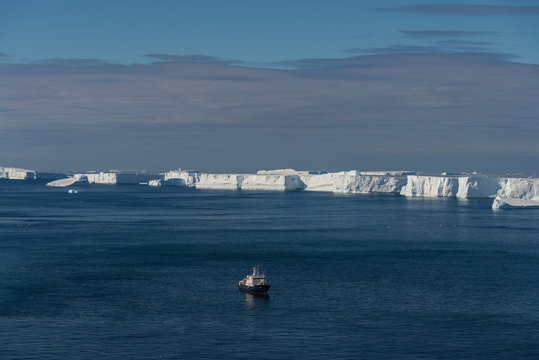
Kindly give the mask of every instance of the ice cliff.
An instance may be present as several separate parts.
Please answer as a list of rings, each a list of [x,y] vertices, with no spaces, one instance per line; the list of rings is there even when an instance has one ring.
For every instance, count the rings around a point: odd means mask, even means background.
[[[463,176],[458,178],[458,190],[456,194],[456,198],[487,198],[495,196],[500,189],[500,178],[496,177],[477,176],[475,177]]]
[[[406,184],[402,189],[400,193],[404,196],[417,196],[440,197],[453,197],[457,195],[459,185],[458,178],[454,177],[428,176],[409,175],[407,178]]]
[[[90,184],[106,184],[110,185],[123,184],[137,184],[147,182],[154,179],[158,179],[159,175],[148,174],[142,173],[132,173],[110,172],[101,172],[97,173],[89,173],[75,174],[74,176],[75,178],[79,177],[86,176]]]
[[[245,175],[237,174],[209,174],[203,173],[199,175],[198,180],[195,185],[197,189],[217,189],[236,190],[240,189],[244,179]]]
[[[21,180],[34,180],[49,181],[68,177],[65,173],[42,172],[40,171],[8,167],[0,167],[0,179]]]
[[[65,179],[66,174],[46,173],[18,168],[0,167],[0,179],[17,179],[22,180],[45,179],[55,180],[48,183],[47,186],[82,186],[90,184],[147,184],[151,186],[161,186],[168,185],[194,187],[199,189],[242,190],[282,191],[318,191],[338,193],[350,193],[365,194],[369,193],[388,194],[398,194],[408,197],[451,197],[464,199],[475,198],[496,198],[492,207],[499,208],[514,206],[524,206],[524,201],[528,201],[527,206],[539,200],[539,179],[479,175],[475,173],[445,173],[441,175],[418,175],[410,171],[361,171],[355,170],[335,172],[329,172],[316,170],[300,171],[292,169],[260,170],[255,174],[220,174],[202,173],[198,171],[177,169],[156,175],[139,172],[127,172],[119,171],[79,173]]]
[[[36,171],[34,170],[30,170],[18,168],[6,167],[0,167],[0,179],[23,180],[36,179]]]
[[[176,170],[165,173],[161,179],[152,181],[150,185],[158,186],[165,185],[193,186],[199,189],[263,190],[270,191],[319,191],[339,193],[373,193],[400,194],[404,196],[450,197],[463,198],[493,198],[497,195],[510,198],[534,199],[537,195],[538,183],[539,179],[527,178],[511,178],[475,175],[467,176],[460,175],[436,176],[410,175],[411,171],[396,171],[362,172],[355,170],[328,173],[320,171],[298,171],[291,169],[282,169],[278,170],[261,170],[254,174],[215,174]]]
[[[300,175],[299,177],[303,185],[302,190],[309,191],[322,191],[340,193],[399,193],[406,182],[406,177],[402,176],[363,175],[357,171],[353,170],[317,175]]]
[[[194,170],[185,170],[180,169],[176,170],[172,170],[168,172],[161,174],[162,178],[158,179],[153,179],[149,181],[149,186],[194,186],[199,178],[199,172]]]
[[[335,187],[334,192],[345,193],[394,193],[398,194],[406,183],[406,177],[398,176],[387,176],[373,175],[369,176],[365,175],[339,175],[335,177]]]
[[[490,176],[422,176],[412,175],[407,177],[406,185],[401,189],[401,195],[408,196],[452,197],[463,198],[493,198],[498,195],[504,198],[529,199],[533,199],[539,197],[539,179],[535,178],[514,178]]]
[[[259,174],[255,175],[244,175],[244,177],[240,187],[243,190],[259,190],[282,191],[287,191],[300,190],[303,186],[298,175],[262,175]]]
[[[500,196],[506,198],[511,198],[532,200],[534,199],[539,200],[539,178],[500,178],[500,189],[496,194]]]

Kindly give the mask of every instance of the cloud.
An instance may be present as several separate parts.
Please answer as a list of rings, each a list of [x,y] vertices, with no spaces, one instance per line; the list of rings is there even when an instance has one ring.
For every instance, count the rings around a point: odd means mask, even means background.
[[[444,30],[446,31],[434,30],[406,30],[400,32],[407,36],[417,38],[445,37],[464,37],[484,35],[490,35],[498,33],[494,31],[452,31]]]
[[[285,167],[341,169],[350,168],[407,168],[428,170],[535,171],[538,162],[539,110],[535,104],[539,94],[539,66],[508,62],[505,56],[493,54],[448,54],[388,53],[339,59],[308,59],[288,63],[289,70],[240,67],[221,63],[190,61],[160,61],[147,65],[121,65],[90,61],[51,61],[27,64],[4,64],[0,68],[0,139],[0,153],[13,164],[41,169],[90,168],[143,168],[159,170],[181,167],[215,171],[251,171],[260,168]]]
[[[181,63],[202,63],[225,64],[235,64],[242,62],[238,60],[227,60],[217,57],[196,54],[190,55],[161,54],[147,54],[143,56],[150,58],[151,60],[163,61]]]
[[[462,39],[449,39],[447,40],[442,40],[435,42],[438,44],[444,46],[450,45],[451,46],[471,46],[475,48],[476,49],[481,49],[480,47],[484,46],[493,45],[493,43],[492,42],[482,41],[460,40]]]
[[[434,54],[443,52],[443,49],[437,46],[429,45],[411,45],[395,44],[390,46],[384,47],[356,48],[343,49],[343,53],[344,52],[352,54],[375,55],[394,55],[401,54],[399,55],[410,54]]]
[[[440,15],[539,15],[539,6],[521,6],[499,5],[460,4],[429,4],[427,5],[413,5],[397,7],[378,8],[379,11],[404,12],[417,14]]]
[[[481,41],[469,41],[457,39],[449,39],[431,42],[429,45],[417,45],[395,44],[386,47],[354,48],[343,49],[342,51],[349,54],[368,55],[400,55],[421,54],[425,55],[434,54],[473,53],[488,53],[494,55],[489,47],[493,43]],[[499,57],[510,58],[512,55],[504,54],[497,54]]]

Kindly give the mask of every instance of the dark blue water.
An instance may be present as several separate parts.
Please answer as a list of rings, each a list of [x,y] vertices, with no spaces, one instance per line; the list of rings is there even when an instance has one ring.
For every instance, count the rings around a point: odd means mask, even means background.
[[[91,187],[74,194],[40,185],[2,182],[0,186],[0,359],[253,359],[405,359],[430,358],[506,359],[539,357],[539,210],[491,211],[491,200],[460,201],[453,199],[408,199],[396,196],[342,195],[294,192],[285,193],[206,191],[169,187],[115,186]],[[238,294],[237,283],[255,263],[263,266],[272,285],[269,298]]]

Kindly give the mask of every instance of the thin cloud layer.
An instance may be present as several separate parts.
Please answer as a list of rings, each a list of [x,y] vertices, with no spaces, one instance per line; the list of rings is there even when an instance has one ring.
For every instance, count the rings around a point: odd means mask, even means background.
[[[428,4],[424,5],[414,5],[395,7],[380,8],[376,10],[382,11],[403,12],[419,14],[444,15],[539,15],[539,6],[522,6],[500,5],[459,4]]]
[[[400,54],[350,57],[345,59],[323,59],[303,60],[289,65],[294,70],[278,70],[240,67],[211,62],[166,61],[145,65],[120,65],[72,60],[65,62],[22,64],[7,64],[0,67],[0,112],[0,151],[3,164],[43,169],[120,168],[143,168],[157,170],[181,167],[215,171],[251,171],[260,168],[282,167],[340,169],[410,168],[427,170],[534,171],[538,162],[539,110],[535,104],[539,94],[539,66],[511,63],[501,56],[492,54]]]
[[[146,54],[145,57],[158,61],[176,62],[181,63],[203,63],[226,64],[238,63],[241,61],[233,60],[227,60],[216,57],[204,55],[195,54],[191,55],[186,55],[164,54]]]
[[[450,30],[452,31],[443,30],[445,31],[435,30],[405,30],[400,32],[409,37],[420,38],[443,37],[466,37],[484,35],[490,35],[497,33],[493,31],[456,31]]]

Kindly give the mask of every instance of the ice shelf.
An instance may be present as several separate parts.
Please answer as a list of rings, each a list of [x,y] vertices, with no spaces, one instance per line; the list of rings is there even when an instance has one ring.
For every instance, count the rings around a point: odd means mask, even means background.
[[[513,206],[532,203],[539,200],[539,179],[533,177],[525,178],[481,175],[476,173],[445,173],[441,175],[418,175],[411,171],[364,171],[352,170],[336,172],[329,172],[318,170],[296,170],[292,169],[260,170],[255,174],[236,174],[228,173],[220,174],[204,173],[194,170],[177,169],[156,175],[152,174],[117,171],[79,173],[70,177],[49,182],[47,186],[82,186],[89,184],[147,184],[151,186],[177,186],[194,187],[202,189],[269,191],[315,191],[358,194],[395,194],[407,197],[450,197],[463,199],[482,198],[497,198],[493,207]],[[44,173],[18,168],[0,167],[0,179],[12,179],[29,180],[48,176],[52,178],[67,176],[64,174]],[[516,202],[511,200],[531,201],[530,203]]]

